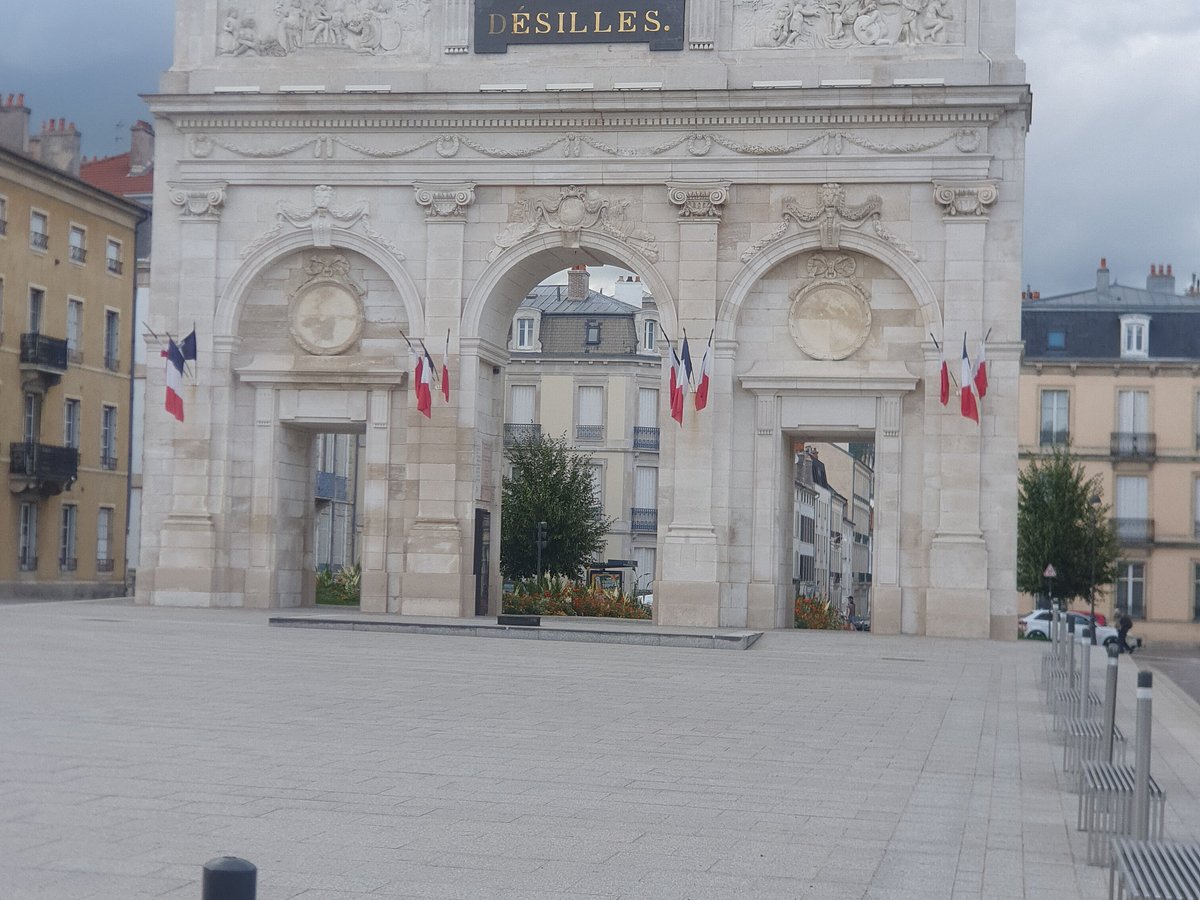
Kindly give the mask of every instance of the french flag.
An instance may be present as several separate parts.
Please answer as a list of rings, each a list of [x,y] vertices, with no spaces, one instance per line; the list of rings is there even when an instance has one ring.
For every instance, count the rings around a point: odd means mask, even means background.
[[[980,420],[978,407],[972,381],[972,372],[966,346],[966,338],[964,334],[961,365],[960,408],[961,414],[965,417],[973,420],[978,424]]]
[[[441,389],[444,399],[449,403],[451,394],[451,379],[449,366],[450,348],[450,332],[448,329],[444,349],[441,376]]]
[[[979,399],[985,397],[988,387],[988,380],[985,350],[985,344],[981,340],[980,345],[979,354],[975,364],[972,381],[975,387],[975,391]]]
[[[423,348],[419,356],[414,349],[410,348],[410,353],[413,359],[414,371],[414,390],[416,398],[418,411],[427,418],[431,418],[432,401],[431,392],[431,374],[432,364]]]
[[[695,407],[697,411],[703,410],[707,405],[712,367],[712,332],[701,360],[699,382],[695,392]]]
[[[948,405],[950,394],[950,380],[947,360],[945,357],[944,347],[939,348],[940,354],[940,403],[944,406]]]
[[[687,384],[682,361],[674,346],[670,345],[672,360],[670,368],[670,403],[671,415],[682,427],[684,412],[684,401],[687,390]]]
[[[173,339],[169,339],[168,348],[160,353],[165,360],[165,380],[166,384],[165,401],[165,410],[180,422],[184,422],[184,409],[182,393],[183,376],[185,361],[183,353]]]

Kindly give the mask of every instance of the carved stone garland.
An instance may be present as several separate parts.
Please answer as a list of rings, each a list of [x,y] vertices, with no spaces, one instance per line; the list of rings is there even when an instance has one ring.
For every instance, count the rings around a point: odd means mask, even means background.
[[[611,199],[577,186],[561,188],[558,199],[537,198],[519,201],[512,206],[512,221],[495,238],[495,247],[489,254],[489,261],[493,261],[504,251],[529,236],[542,231],[560,231],[565,247],[579,247],[581,231],[594,230],[605,233],[633,246],[650,261],[658,261],[657,241],[652,233],[629,220],[626,210],[631,202],[628,198]]]
[[[282,202],[277,203],[276,224],[244,248],[241,255],[245,258],[283,233],[287,225],[300,229],[311,228],[313,246],[327,248],[332,246],[332,234],[335,227],[347,230],[357,225],[361,226],[363,233],[401,261],[405,258],[403,253],[390,241],[370,226],[367,201],[361,201],[351,207],[340,209],[333,207],[335,189],[328,185],[318,185],[313,190],[313,203],[311,207],[298,209]]]

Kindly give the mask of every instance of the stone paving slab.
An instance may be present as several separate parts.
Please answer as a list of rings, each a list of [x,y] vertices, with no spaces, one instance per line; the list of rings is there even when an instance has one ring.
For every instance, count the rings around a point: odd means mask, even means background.
[[[593,900],[758,898],[876,900],[1105,897],[1108,871],[1086,866],[1086,835],[1074,830],[1076,800],[1061,770],[1062,750],[1036,682],[1043,645],[890,637],[852,632],[767,632],[748,653],[709,653],[683,648],[535,641],[474,640],[364,631],[269,628],[267,611],[140,608],[119,601],[0,606],[0,897],[4,900],[199,900],[201,864],[226,853],[258,865],[260,900],[361,900],[365,898],[575,898]],[[1155,776],[1167,792],[1169,837],[1200,836],[1200,712],[1165,685],[1155,700]],[[1119,723],[1133,731],[1134,664],[1122,659]]]

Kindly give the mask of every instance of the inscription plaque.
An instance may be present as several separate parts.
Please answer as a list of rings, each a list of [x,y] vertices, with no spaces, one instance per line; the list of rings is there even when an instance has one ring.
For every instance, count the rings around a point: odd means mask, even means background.
[[[684,43],[684,0],[577,0],[477,0],[475,7],[475,33],[474,48],[476,53],[504,53],[513,44],[613,43],[624,42],[648,44],[650,50],[682,50]]]

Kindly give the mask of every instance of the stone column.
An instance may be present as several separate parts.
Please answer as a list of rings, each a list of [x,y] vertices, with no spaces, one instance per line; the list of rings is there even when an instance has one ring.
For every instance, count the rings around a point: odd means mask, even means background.
[[[442,0],[444,7],[444,42],[443,53],[448,54],[464,54],[469,52],[470,46],[471,20],[471,5],[470,0]]]
[[[168,605],[226,605],[231,602],[228,589],[220,576],[218,537],[214,526],[210,479],[214,468],[211,391],[217,384],[212,356],[212,322],[216,304],[219,223],[227,186],[226,182],[185,182],[169,184],[169,199],[179,210],[182,228],[175,315],[156,319],[158,327],[179,339],[190,330],[194,318],[198,339],[198,359],[195,369],[195,391],[185,387],[185,421],[174,426],[175,433],[169,460],[171,505],[160,529],[158,566],[153,574],[152,603]],[[192,402],[195,398],[208,395],[210,402]]]
[[[874,633],[898,634],[902,631],[901,543],[912,543],[912,538],[919,534],[919,529],[903,520],[902,487],[902,397],[885,395],[879,398],[875,434],[875,508],[871,598],[871,628]],[[906,534],[912,536],[908,542],[903,541]]]
[[[277,394],[273,387],[259,385],[255,391],[255,403],[250,511],[250,555],[245,577],[245,606],[257,608],[271,608],[274,604],[276,567],[275,550],[277,524],[276,515],[275,491],[277,456],[276,452]]]
[[[362,541],[362,578],[360,606],[363,612],[381,613],[388,611],[387,547],[388,543],[390,453],[390,414],[392,390],[384,388],[369,390],[367,401],[367,417],[364,454],[362,463],[365,467],[361,513],[363,522]]]
[[[675,437],[672,458],[674,490],[671,521],[666,528],[661,548],[661,576],[656,586],[656,617],[661,624],[708,626],[719,625],[718,547],[712,518],[714,445],[713,416],[707,411],[698,415],[690,395],[685,404],[684,424]],[[716,276],[717,241],[722,208],[728,197],[729,182],[668,182],[668,200],[679,208],[679,273],[677,298],[680,330],[690,330],[689,343],[695,338],[694,360],[698,362],[714,324],[719,300]]]
[[[473,493],[473,421],[469,421],[468,406],[462,402],[463,391],[475,388],[464,380],[455,389],[459,395],[448,407],[435,392],[432,416],[428,421],[410,406],[410,465],[415,466],[414,480],[418,487],[417,515],[406,537],[407,563],[401,612],[412,615],[459,616],[469,614],[473,601],[470,558],[473,530],[469,495]],[[457,348],[463,301],[463,265],[466,211],[474,201],[474,183],[439,184],[418,182],[415,186],[415,202],[426,208],[427,238],[425,321],[423,329],[430,354],[439,366],[446,333],[449,329],[452,356]]]
[[[954,389],[949,409],[929,403],[927,416],[941,416],[939,448],[939,503],[937,525],[930,552],[925,629],[928,635],[956,637],[988,638],[990,634],[990,598],[988,590],[988,550],[980,528],[981,466],[981,428],[976,423],[957,414],[958,395]],[[981,337],[986,267],[987,209],[998,199],[996,184],[988,181],[947,181],[934,183],[934,198],[943,211],[946,239],[943,311],[945,354],[952,373],[959,379],[964,332],[970,349]],[[927,375],[937,378],[937,372],[926,365]]]
[[[784,461],[779,457],[784,449],[780,424],[780,397],[773,394],[755,396],[755,432],[753,442],[753,462],[751,579],[747,589],[747,608],[745,628],[770,629],[781,626],[777,619],[781,536],[779,532],[779,504],[785,485],[780,483],[779,473]]]

